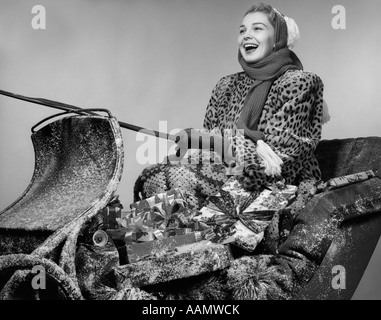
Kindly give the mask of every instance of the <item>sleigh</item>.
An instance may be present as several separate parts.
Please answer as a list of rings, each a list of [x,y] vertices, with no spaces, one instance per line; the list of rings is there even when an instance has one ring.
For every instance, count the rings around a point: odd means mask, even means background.
[[[35,299],[59,298],[66,299],[84,299],[77,276],[78,267],[76,258],[78,238],[84,226],[100,212],[113,199],[122,175],[123,165],[123,142],[119,122],[106,110],[95,110],[96,114],[89,115],[79,114],[68,114],[58,119],[45,119],[32,128],[32,140],[35,152],[35,169],[30,184],[19,198],[0,213],[0,295],[2,299],[13,299],[18,298]],[[369,207],[354,214],[342,223],[317,271],[311,279],[293,299],[351,299],[369,263],[381,233],[381,181],[375,176],[370,189],[372,200]],[[381,138],[376,137],[320,141],[316,153],[322,172],[324,181],[334,177],[370,170],[378,174],[380,170]],[[36,274],[35,266],[42,266],[46,272],[48,284],[53,291],[36,290],[29,285]],[[332,286],[333,270],[338,266],[345,266],[346,279],[345,289]],[[82,259],[88,277],[96,278],[94,269]],[[114,258],[121,253],[112,249],[108,252],[104,250],[99,259],[110,254]],[[116,290],[110,297],[114,300],[122,296]],[[357,186],[361,191],[361,183]]]

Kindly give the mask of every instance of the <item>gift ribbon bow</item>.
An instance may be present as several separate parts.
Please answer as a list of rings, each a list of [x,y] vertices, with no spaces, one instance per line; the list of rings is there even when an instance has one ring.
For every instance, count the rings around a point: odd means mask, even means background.
[[[209,197],[210,201],[224,214],[216,216],[206,223],[222,226],[222,231],[230,230],[233,225],[238,221],[239,221],[249,229],[256,233],[263,231],[255,220],[260,221],[270,221],[276,210],[259,210],[244,212],[249,206],[258,196],[260,192],[254,191],[248,196],[238,195],[235,199],[228,191],[220,190],[221,197],[213,196]]]
[[[127,233],[126,231],[125,239],[126,243],[130,243],[134,240],[143,241],[151,241],[164,238],[164,232],[172,215],[181,209],[184,208],[186,203],[181,192],[177,191],[174,196],[174,200],[170,202],[166,193],[163,194],[162,202],[154,204],[150,209],[135,216],[131,216],[128,220]],[[133,235],[140,232],[144,233],[139,239],[133,239]]]

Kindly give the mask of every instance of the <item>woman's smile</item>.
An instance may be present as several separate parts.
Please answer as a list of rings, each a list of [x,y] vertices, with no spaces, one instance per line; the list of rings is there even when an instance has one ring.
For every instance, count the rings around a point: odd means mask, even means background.
[[[251,54],[252,53],[258,48],[258,44],[252,43],[245,43],[244,46],[244,48],[247,54]]]

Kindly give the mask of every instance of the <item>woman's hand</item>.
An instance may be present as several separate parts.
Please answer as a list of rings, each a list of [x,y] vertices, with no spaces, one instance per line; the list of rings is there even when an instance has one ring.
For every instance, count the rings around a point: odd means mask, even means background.
[[[176,138],[175,142],[177,143],[176,154],[168,157],[168,161],[180,161],[184,156],[189,149],[202,149],[216,152],[221,155],[222,159],[225,163],[229,163],[234,160],[230,144],[227,139],[224,138],[220,135],[215,135],[208,133],[204,133],[199,130],[190,128],[179,131],[175,136]]]
[[[176,138],[175,142],[176,142],[178,146],[176,149],[176,156],[182,159],[186,152],[190,149],[210,149],[210,143],[211,135],[208,133],[203,133],[196,129],[190,128],[182,130],[176,134]]]

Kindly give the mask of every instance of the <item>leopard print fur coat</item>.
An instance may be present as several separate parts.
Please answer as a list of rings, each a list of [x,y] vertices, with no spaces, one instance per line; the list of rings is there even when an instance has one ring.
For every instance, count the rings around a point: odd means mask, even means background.
[[[321,176],[317,160],[314,155],[315,149],[321,138],[323,111],[323,84],[320,78],[314,73],[300,70],[289,70],[275,80],[270,90],[259,120],[258,129],[264,133],[266,143],[273,149],[283,161],[281,177],[272,177],[265,174],[264,165],[256,151],[256,143],[240,135],[233,135],[229,139],[236,147],[236,161],[239,165],[233,173],[222,161],[212,163],[203,160],[212,158],[218,159],[218,155],[211,155],[211,151],[201,150],[191,153],[186,164],[182,161],[175,163],[163,163],[152,165],[144,169],[136,181],[134,188],[134,201],[174,188],[180,188],[187,194],[189,205],[195,208],[201,208],[207,196],[217,193],[228,179],[237,179],[246,190],[257,190],[263,186],[281,179],[286,183],[298,185],[301,181],[310,180],[320,180]],[[236,124],[240,116],[245,98],[250,88],[253,84],[253,80],[242,71],[222,78],[216,85],[212,92],[206,111],[204,122],[204,130],[216,134],[222,134],[227,131],[236,129]]]

